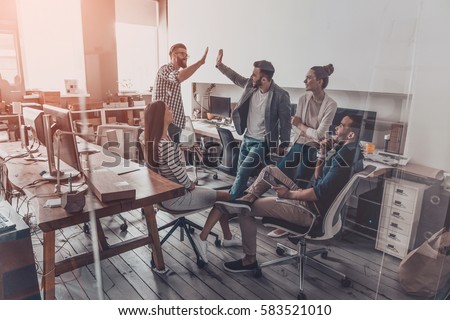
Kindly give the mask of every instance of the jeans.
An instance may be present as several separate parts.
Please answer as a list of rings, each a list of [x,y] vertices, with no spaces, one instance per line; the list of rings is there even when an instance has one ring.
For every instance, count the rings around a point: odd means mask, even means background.
[[[265,141],[261,141],[245,136],[244,135],[240,148],[240,150],[236,177],[230,192],[231,201],[242,196],[247,187],[247,183],[249,178],[257,167],[262,163],[264,163],[265,156],[268,149]]]
[[[279,164],[278,163],[278,168],[286,175],[289,177],[293,177],[294,180],[300,179],[304,181],[296,183],[302,188],[306,188],[314,173],[315,169],[315,164],[317,160],[317,149],[308,145],[300,144],[295,143],[290,150],[286,156],[285,155]]]

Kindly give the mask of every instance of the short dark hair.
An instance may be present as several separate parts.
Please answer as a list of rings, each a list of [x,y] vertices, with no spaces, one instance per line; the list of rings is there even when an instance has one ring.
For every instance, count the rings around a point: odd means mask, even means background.
[[[173,45],[172,46],[169,51],[169,55],[171,56],[174,51],[179,48],[187,49],[185,45],[182,43],[177,43]]]
[[[348,114],[345,116],[348,116],[351,120],[352,121],[350,125],[349,124],[349,128],[351,128],[351,131],[354,132],[356,137],[358,137],[360,133],[362,125],[362,121],[363,119],[361,115],[352,114]]]
[[[261,74],[271,80],[275,71],[275,69],[271,62],[270,62],[266,60],[261,60],[259,61],[255,61],[253,65],[255,68],[259,68],[261,72]]]

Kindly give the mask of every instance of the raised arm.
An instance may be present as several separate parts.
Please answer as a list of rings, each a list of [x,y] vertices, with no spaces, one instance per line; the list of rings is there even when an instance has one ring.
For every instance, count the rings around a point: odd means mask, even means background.
[[[186,80],[190,77],[205,63],[209,48],[207,47],[204,54],[200,60],[199,60],[195,63],[189,66],[184,69],[181,69],[178,73],[177,78],[179,82],[182,82]]]
[[[242,76],[227,66],[222,63],[223,54],[223,50],[221,49],[220,48],[216,61],[216,68],[220,71],[227,77],[235,84],[243,88],[245,87],[249,80],[249,78],[246,78]]]

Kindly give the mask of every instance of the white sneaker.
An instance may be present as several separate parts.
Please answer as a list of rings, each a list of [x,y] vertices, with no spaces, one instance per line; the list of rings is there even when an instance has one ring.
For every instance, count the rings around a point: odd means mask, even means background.
[[[242,246],[242,240],[235,237],[237,236],[233,234],[232,239],[228,240],[224,239],[222,241],[222,246],[224,247],[241,246]]]
[[[193,240],[195,245],[196,245],[198,251],[201,258],[204,262],[204,263],[208,263],[207,254],[207,241],[205,240],[206,241],[201,240],[197,234],[193,234],[192,237]]]

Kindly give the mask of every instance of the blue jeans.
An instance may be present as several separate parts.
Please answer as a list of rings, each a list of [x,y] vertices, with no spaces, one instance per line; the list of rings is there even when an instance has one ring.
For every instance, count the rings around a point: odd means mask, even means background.
[[[257,167],[262,163],[264,163],[265,156],[268,149],[265,141],[261,141],[245,136],[244,135],[240,148],[240,150],[236,177],[230,192],[231,201],[242,196],[247,188],[247,183],[249,178]]]
[[[317,149],[308,145],[300,144],[295,143],[290,150],[286,156],[285,155],[279,164],[278,163],[278,168],[286,175],[293,178],[294,181],[298,179],[304,180],[299,182],[297,180],[296,183],[302,188],[306,188],[314,173],[315,169],[315,164],[317,160]]]

